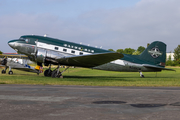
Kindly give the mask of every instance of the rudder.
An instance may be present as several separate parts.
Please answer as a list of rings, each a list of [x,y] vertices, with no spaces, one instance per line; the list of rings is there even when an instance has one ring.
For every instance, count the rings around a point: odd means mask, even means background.
[[[154,65],[162,66],[163,67],[165,66],[166,58],[166,44],[162,42],[158,41],[156,41],[152,43],[139,55],[139,58],[150,63]]]

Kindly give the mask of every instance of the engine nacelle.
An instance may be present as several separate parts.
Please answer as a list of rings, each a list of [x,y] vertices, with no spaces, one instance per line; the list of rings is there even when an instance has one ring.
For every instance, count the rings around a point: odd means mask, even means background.
[[[61,58],[65,57],[64,56],[62,53],[54,51],[48,50],[47,52],[47,56],[46,57],[54,59]]]
[[[37,52],[36,57],[36,61],[42,63],[44,63],[46,56],[46,50],[42,49],[38,49]]]
[[[50,63],[57,64],[59,63],[54,59],[60,58],[63,58],[65,56],[61,53],[56,51],[47,50],[43,49],[38,49],[36,55],[36,61],[40,63],[44,63],[45,66],[48,66]]]

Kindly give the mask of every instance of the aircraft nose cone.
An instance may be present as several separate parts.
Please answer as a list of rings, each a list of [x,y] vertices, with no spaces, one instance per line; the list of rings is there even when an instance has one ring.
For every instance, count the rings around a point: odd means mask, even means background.
[[[11,48],[14,48],[15,46],[15,42],[13,41],[9,41],[8,44]]]

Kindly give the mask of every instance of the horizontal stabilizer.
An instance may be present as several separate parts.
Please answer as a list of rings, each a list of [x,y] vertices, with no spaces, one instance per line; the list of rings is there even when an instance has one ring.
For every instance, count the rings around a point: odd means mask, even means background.
[[[166,68],[162,67],[153,65],[145,64],[143,64],[144,67],[153,68],[164,70],[176,71],[177,70]]]
[[[99,54],[90,54],[86,55],[74,56],[70,56],[62,58],[57,58],[56,61],[58,61],[59,64],[64,65],[72,66],[87,67],[93,67],[97,66],[113,61],[117,59],[120,59],[124,57],[124,55],[120,53],[101,53]]]

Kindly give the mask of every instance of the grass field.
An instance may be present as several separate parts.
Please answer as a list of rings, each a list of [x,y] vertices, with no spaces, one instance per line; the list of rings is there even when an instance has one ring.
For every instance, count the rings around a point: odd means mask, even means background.
[[[180,86],[180,68],[172,68],[176,70],[176,72],[172,71],[166,71],[158,72],[156,78],[156,73],[154,72],[143,72],[145,78],[140,78],[140,76],[138,72],[117,72],[107,71],[95,70],[83,68],[70,68],[65,72],[63,74],[64,78],[62,79],[58,78],[44,77],[43,73],[39,75],[35,74],[36,73],[25,72],[13,69],[14,74],[13,75],[5,74],[1,74],[0,72],[0,84],[30,84],[37,85],[35,84],[42,85],[75,85],[94,86]],[[0,71],[2,70],[1,68]]]

